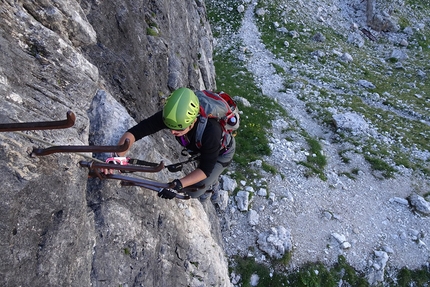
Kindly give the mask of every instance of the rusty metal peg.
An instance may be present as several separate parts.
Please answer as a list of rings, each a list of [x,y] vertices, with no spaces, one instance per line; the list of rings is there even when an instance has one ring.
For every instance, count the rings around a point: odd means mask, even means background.
[[[373,35],[372,35],[370,31],[364,28],[361,28],[362,33],[367,36],[370,40],[375,41],[377,41],[377,38]]]
[[[31,155],[39,156],[43,156],[55,153],[75,153],[90,152],[95,153],[112,152],[123,152],[129,149],[130,143],[129,139],[126,139],[124,144],[120,145],[110,146],[53,146],[49,148],[43,149],[33,148]]]
[[[124,171],[137,172],[157,172],[161,171],[164,167],[164,163],[160,162],[158,165],[149,167],[149,166],[124,165],[119,165],[107,163],[103,163],[92,161],[89,162],[85,161],[80,161],[79,164],[83,167],[87,167],[91,170],[96,169],[112,169]]]
[[[191,186],[185,187],[179,191],[176,192],[180,193],[184,193],[187,194],[195,192],[202,188],[204,188],[204,185],[200,186],[193,185]],[[146,187],[148,184],[141,183],[133,181],[126,181],[122,180],[121,183],[122,186],[137,186]],[[171,188],[170,186],[169,188]]]
[[[131,177],[122,175],[114,174],[106,174],[104,177],[108,179],[113,179],[120,180],[125,182],[129,182],[135,185],[143,184],[149,186],[156,188],[172,188],[173,184],[157,182],[155,181],[148,180],[141,178]]]
[[[172,183],[162,183],[145,179],[126,176],[114,174],[102,174],[95,170],[91,175],[93,177],[98,177],[101,179],[113,179],[120,180],[122,186],[136,186],[159,192],[164,188],[171,188],[175,185]],[[192,185],[184,188],[174,196],[179,199],[184,199],[186,200],[191,198],[189,194],[198,190],[199,189],[204,188],[204,185]],[[86,166],[89,164],[85,162],[80,162],[81,166]],[[180,194],[184,192],[186,194]]]
[[[121,185],[124,186],[137,186],[145,188],[152,190],[156,190],[156,188],[172,188],[174,184],[169,184],[161,183],[159,184],[164,186],[159,186],[156,182],[152,182],[129,177],[123,177],[119,176],[121,177],[115,177],[115,178],[116,179],[120,179],[121,181]],[[199,190],[205,188],[204,184],[199,185],[195,184],[190,186],[185,187],[179,191],[176,192],[180,193],[176,195],[176,198],[183,199],[191,199],[190,195]],[[109,178],[114,178],[110,176],[107,177]],[[167,186],[169,187],[164,187]]]
[[[121,185],[124,186],[136,186],[141,187],[158,192],[161,192],[162,188],[154,187],[153,186],[141,183],[135,183],[131,182],[121,181]],[[175,197],[179,199],[183,199],[187,200],[191,198],[189,195],[185,194],[176,193],[175,196]]]
[[[31,130],[36,130],[59,129],[63,129],[71,127],[74,125],[76,118],[75,114],[71,111],[68,111],[66,115],[67,119],[66,120],[56,121],[33,122],[21,123],[6,123],[0,124],[0,132],[18,131]]]
[[[163,188],[159,188],[149,185],[150,184],[138,183],[123,181],[121,181],[121,185],[124,186],[135,186],[144,188],[158,192],[161,192],[159,191]],[[191,198],[189,195],[185,194],[184,195],[182,194],[176,193],[175,197],[179,199],[187,200]]]
[[[141,187],[158,192],[162,192],[160,191],[164,188],[158,187],[156,187],[150,184],[143,183],[143,182],[125,181],[121,181],[121,185],[124,186],[136,186]],[[175,196],[176,198],[181,199],[187,200],[191,198],[188,194],[184,194],[176,193]],[[189,190],[191,191],[195,191],[198,189],[194,188],[193,188]]]

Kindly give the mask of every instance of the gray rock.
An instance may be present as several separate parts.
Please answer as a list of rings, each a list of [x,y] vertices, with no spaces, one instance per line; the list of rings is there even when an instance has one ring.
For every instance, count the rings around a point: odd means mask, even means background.
[[[350,112],[346,113],[333,115],[333,120],[335,125],[337,129],[346,130],[350,131],[354,134],[366,132],[369,128],[368,124],[362,116],[358,114]]]
[[[417,73],[418,77],[422,79],[425,79],[427,77],[427,73],[422,70],[418,70]]]
[[[252,273],[250,282],[251,286],[258,286],[258,285],[260,278],[257,274],[253,274]]]
[[[260,249],[268,254],[270,257],[279,259],[283,257],[286,253],[292,251],[292,242],[290,230],[288,230],[281,226],[276,227],[272,227],[269,231],[260,233],[257,242]]]
[[[383,15],[378,14],[374,15],[372,20],[368,23],[373,29],[377,31],[392,32],[397,32],[400,28],[396,21],[387,15]]]
[[[223,211],[227,209],[229,199],[229,195],[228,191],[222,190],[220,190],[219,193],[219,199],[218,203],[217,203],[220,209],[221,210]]]
[[[294,30],[293,31],[289,31],[289,33],[288,33],[290,37],[294,39],[299,37],[300,36],[298,32]]]
[[[236,196],[235,199],[236,199],[237,207],[240,211],[247,211],[249,206],[249,192],[243,191],[239,191]]]
[[[266,197],[267,195],[267,190],[264,188],[260,188],[257,193],[258,196]]]
[[[318,50],[313,52],[310,54],[318,58],[322,58],[326,56],[325,52],[320,50]]]
[[[374,250],[374,261],[372,265],[372,269],[370,271],[368,275],[368,280],[371,285],[373,285],[384,281],[384,278],[385,268],[389,258],[387,252],[383,251],[376,250],[375,252]]]
[[[404,33],[410,36],[414,34],[414,31],[412,27],[408,26],[409,27],[405,27],[403,31]]]
[[[340,242],[340,244],[345,242],[346,241],[346,237],[344,235],[336,233],[332,233],[331,235],[339,244]]]
[[[277,27],[277,31],[282,33],[287,34],[289,31],[288,32],[287,28],[283,27],[279,27],[278,29]]]
[[[352,44],[360,48],[365,44],[364,38],[357,32],[352,32],[354,33],[350,33],[348,36],[347,42]]]
[[[247,107],[251,107],[251,103],[246,99],[242,97],[236,96],[238,97],[234,97],[236,101],[240,102],[242,104]]]
[[[261,8],[257,9],[255,13],[256,13],[257,16],[262,16],[266,14],[266,13],[265,9]]]
[[[237,187],[238,186],[237,181],[226,175],[222,175],[221,178],[222,184],[222,188],[227,191],[233,192]]]
[[[326,40],[326,38],[322,33],[318,32],[311,38],[313,41],[320,42],[325,42]]]
[[[356,83],[359,85],[365,88],[370,89],[374,89],[375,87],[376,86],[372,83],[366,80],[360,80]]]
[[[353,57],[348,53],[343,53],[345,54],[342,54],[341,58],[340,58],[342,62],[349,63],[353,61]]]
[[[409,44],[407,40],[406,39],[402,39],[399,43],[400,46],[407,47]]]
[[[258,225],[259,221],[259,214],[254,210],[250,210],[248,213],[249,224],[252,226]]]
[[[394,49],[396,50],[393,50],[390,56],[390,58],[395,59],[399,61],[403,61],[409,58],[408,57],[408,56],[405,51],[398,49]]]
[[[391,197],[390,202],[394,202],[402,205],[406,205],[406,207],[409,203],[407,199],[396,197],[393,198],[392,199]]]
[[[418,212],[426,215],[430,215],[430,202],[427,201],[422,197],[416,194],[413,194],[407,198],[411,206]]]

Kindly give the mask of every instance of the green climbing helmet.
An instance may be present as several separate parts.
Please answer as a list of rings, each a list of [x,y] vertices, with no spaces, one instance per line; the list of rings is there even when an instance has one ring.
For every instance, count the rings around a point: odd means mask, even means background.
[[[199,112],[199,101],[197,97],[193,91],[187,88],[180,88],[176,90],[168,97],[162,113],[164,123],[169,129],[176,130],[184,130],[192,124],[196,118]]]

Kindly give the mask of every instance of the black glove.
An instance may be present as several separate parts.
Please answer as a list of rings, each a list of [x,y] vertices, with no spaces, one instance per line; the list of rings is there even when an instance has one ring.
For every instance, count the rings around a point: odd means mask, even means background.
[[[173,190],[181,192],[179,191],[181,191],[183,187],[181,181],[178,179],[176,179],[169,183],[170,184],[174,184],[174,186],[172,188]]]
[[[165,199],[169,199],[169,200],[174,198],[176,197],[176,193],[173,191],[169,189],[163,188],[162,190],[158,192],[158,196]]]

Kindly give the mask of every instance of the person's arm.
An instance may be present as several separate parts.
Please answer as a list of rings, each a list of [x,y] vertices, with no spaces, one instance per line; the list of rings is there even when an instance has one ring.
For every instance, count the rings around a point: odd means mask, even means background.
[[[129,139],[130,143],[129,147],[126,151],[118,153],[117,152],[118,156],[125,156],[125,155],[135,142],[147,136],[155,133],[161,130],[166,128],[166,127],[162,119],[162,111],[159,111],[150,117],[143,120],[125,132],[119,140],[118,145],[120,145],[124,143],[126,139]]]
[[[179,179],[181,182],[183,187],[186,187],[192,185],[201,181],[207,178],[206,174],[200,169],[198,168],[196,169],[181,179]]]

